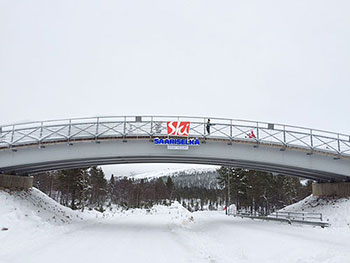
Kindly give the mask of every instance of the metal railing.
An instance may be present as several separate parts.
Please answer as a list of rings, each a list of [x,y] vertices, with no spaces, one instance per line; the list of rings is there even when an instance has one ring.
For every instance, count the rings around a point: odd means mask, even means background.
[[[328,227],[329,223],[323,221],[322,213],[300,212],[292,212],[278,211],[268,214],[260,213],[256,211],[252,211],[240,210],[237,211],[233,209],[228,209],[228,215],[232,215],[236,217],[246,218],[257,219],[272,221],[286,222],[290,224],[294,223],[314,225],[324,227]]]
[[[71,142],[81,140],[100,140],[112,138],[122,138],[126,139],[127,137],[138,138],[167,136],[167,121],[188,121],[191,123],[189,136],[194,137],[201,138],[205,140],[210,139],[226,140],[230,143],[237,141],[251,143],[257,145],[262,144],[266,144],[279,147],[282,151],[288,148],[294,148],[306,150],[309,155],[315,152],[320,152],[335,155],[335,158],[350,157],[350,137],[349,135],[307,128],[274,123],[251,121],[235,119],[215,118],[211,118],[210,135],[206,129],[208,117],[174,116],[104,116],[102,117],[79,118],[30,122],[0,126],[0,148],[5,149],[36,144],[40,146],[47,143],[66,142]]]
[[[267,216],[277,218],[283,218],[291,220],[312,221],[314,221],[319,222],[323,220],[322,213],[301,212],[292,212],[276,211]]]

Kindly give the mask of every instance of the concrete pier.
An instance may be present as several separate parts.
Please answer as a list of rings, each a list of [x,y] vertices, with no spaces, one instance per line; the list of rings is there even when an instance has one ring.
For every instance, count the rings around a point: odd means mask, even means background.
[[[350,182],[338,182],[336,183],[314,183],[312,186],[312,193],[314,196],[325,197],[349,197],[350,195]]]
[[[0,174],[0,188],[4,188],[14,190],[26,190],[32,187],[33,185],[33,177],[31,176],[22,176],[12,175]]]

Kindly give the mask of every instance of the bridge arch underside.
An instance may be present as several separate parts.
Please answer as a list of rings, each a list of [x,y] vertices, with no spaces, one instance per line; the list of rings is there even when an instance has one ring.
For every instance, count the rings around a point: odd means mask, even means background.
[[[31,174],[53,170],[84,167],[96,165],[137,163],[184,163],[218,165],[223,165],[278,173],[284,175],[295,176],[318,181],[350,181],[350,158],[337,158],[333,155],[325,153],[316,153],[310,154],[306,149],[285,149],[281,152],[281,148],[268,145],[259,145],[242,142],[235,142],[231,144],[226,141],[207,140],[199,146],[190,146],[188,150],[169,150],[165,145],[155,145],[151,139],[129,139],[124,142],[121,138],[102,141],[81,141],[72,143],[62,142],[47,144],[43,148],[36,145],[16,147],[16,149],[6,149],[0,150],[0,172],[10,174]]]

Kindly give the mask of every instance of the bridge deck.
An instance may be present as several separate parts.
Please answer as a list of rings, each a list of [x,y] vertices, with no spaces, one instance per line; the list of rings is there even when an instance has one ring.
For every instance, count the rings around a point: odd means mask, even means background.
[[[118,163],[149,162],[173,162],[224,165],[231,165],[239,167],[263,170],[321,180],[348,180],[350,173],[350,136],[342,134],[286,125],[238,120],[211,118],[210,135],[207,131],[207,118],[190,117],[124,116],[122,117],[104,117],[37,122],[2,126],[0,128],[0,172],[25,173],[32,173],[46,170],[72,167]],[[202,144],[199,148],[192,147],[187,151],[176,151],[168,150],[163,146],[155,146],[152,139],[168,137],[167,126],[168,121],[190,121],[189,137],[198,138]]]

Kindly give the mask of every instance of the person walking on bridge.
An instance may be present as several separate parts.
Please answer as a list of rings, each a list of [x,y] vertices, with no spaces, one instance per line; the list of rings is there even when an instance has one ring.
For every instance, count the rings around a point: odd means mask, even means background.
[[[210,135],[210,126],[216,125],[211,123],[210,124],[210,119],[208,119],[206,126],[206,130],[208,135]]]

